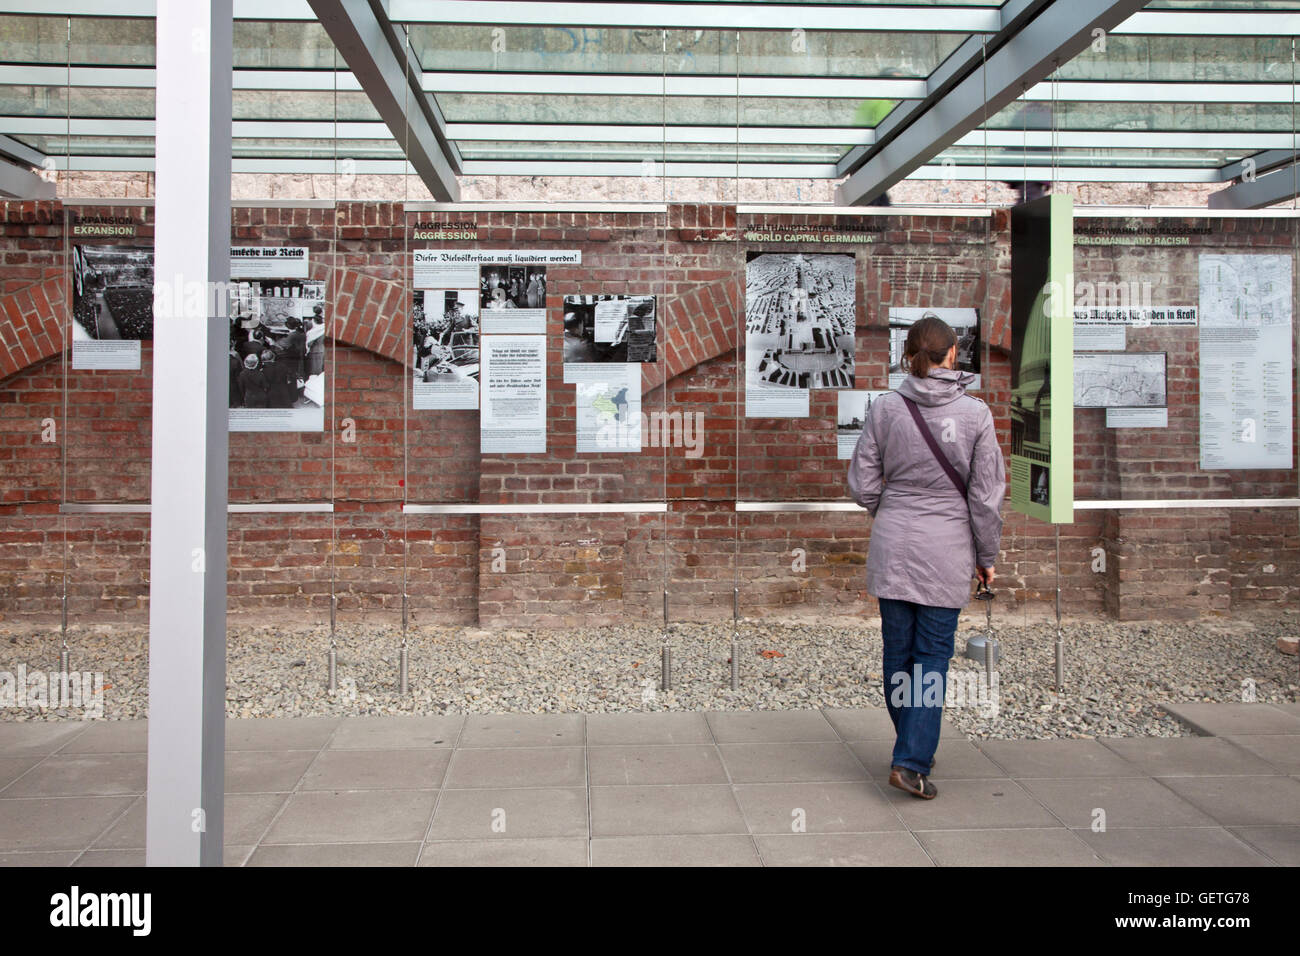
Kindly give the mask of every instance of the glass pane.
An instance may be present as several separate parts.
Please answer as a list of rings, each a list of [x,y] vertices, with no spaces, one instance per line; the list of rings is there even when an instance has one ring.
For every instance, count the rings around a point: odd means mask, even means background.
[[[318,22],[286,21],[250,21],[237,19],[234,23],[233,44],[233,64],[235,68],[263,69],[286,68],[334,70],[334,46],[324,28]]]
[[[232,245],[247,248],[304,248],[306,264],[253,270],[237,275],[238,293],[230,324],[230,501],[261,504],[267,502],[319,503],[331,500],[332,446],[329,422],[334,391],[331,323],[342,321],[333,279],[334,235],[332,210],[320,206],[270,211],[244,204],[232,210]],[[301,546],[325,560],[320,540]]]
[[[1058,129],[1117,131],[1147,130],[1181,132],[1225,130],[1291,132],[1293,118],[1291,103],[1159,103],[1087,101],[1029,102],[1018,101],[1000,111],[989,119],[988,129],[1046,130],[1051,128],[1054,112]]]
[[[1136,166],[1202,168],[1217,168],[1248,155],[1240,150],[1208,150],[1069,148],[1052,151],[1048,149],[1031,149],[1026,151],[1012,147],[1002,148],[989,147],[987,157],[990,165],[1004,166],[1022,164],[1027,160],[1030,165],[1051,164],[1054,155],[1059,164],[1069,166],[1105,167],[1110,166]],[[979,166],[984,162],[985,152],[981,147],[959,147],[944,151],[938,162],[950,159],[958,166]]]
[[[666,121],[671,125],[735,126],[738,106],[734,96],[605,96],[593,94],[505,94],[438,92],[435,98],[448,122],[605,123],[613,115],[626,124],[659,124]],[[858,122],[862,99],[849,97],[741,97],[739,104],[741,126],[818,127],[848,127],[874,125]]]
[[[73,65],[153,66],[155,62],[155,25],[153,19],[91,18],[74,18],[72,28],[71,61]]]
[[[153,19],[73,17],[71,50],[68,45],[69,21],[66,17],[20,16],[0,16],[0,41],[6,62],[67,65],[70,56],[72,65],[152,66],[154,62],[155,29]]]
[[[1122,324],[1111,347],[1093,337],[1090,348],[1076,334],[1076,465],[1081,482],[1078,498],[1134,499],[1270,497],[1294,496],[1298,475],[1294,467],[1207,465],[1207,456],[1218,454],[1228,461],[1266,455],[1269,443],[1284,441],[1295,421],[1270,421],[1260,399],[1259,349],[1279,330],[1276,317],[1289,313],[1294,344],[1295,222],[1287,219],[1131,218],[1089,216],[1075,218],[1075,308],[1098,317],[1117,309],[1161,311],[1158,319]],[[1150,406],[1165,413],[1163,423],[1112,423],[1102,403]],[[1255,406],[1263,413],[1257,452],[1237,431],[1228,442],[1219,438],[1235,416],[1251,416]],[[1086,351],[1103,352],[1122,348],[1127,362],[1144,355],[1158,356],[1154,365],[1134,365],[1124,380],[1103,364],[1118,357],[1095,354],[1087,368],[1081,360]],[[1108,375],[1120,383],[1143,382],[1143,388],[1111,393]],[[1237,343],[1230,359],[1224,359],[1224,341]],[[1113,394],[1141,399],[1125,403],[1109,397]],[[1227,327],[1242,331],[1237,338],[1226,339]],[[1159,529],[1159,520],[1145,526]]]
[[[927,76],[964,41],[964,37],[954,34],[829,31],[803,31],[800,36],[788,31],[745,31],[742,36],[741,74],[752,76],[814,76],[868,78],[908,77],[919,78]]]
[[[560,26],[539,27],[432,24],[410,24],[411,46],[423,70],[430,73],[443,70],[474,71],[660,74],[663,69],[662,30],[606,29]]]
[[[44,116],[67,117],[67,87],[12,85],[0,85],[0,111],[9,116]]]
[[[293,139],[238,138],[233,141],[234,156],[243,158],[276,157],[332,158],[337,154],[359,159],[366,158],[379,158],[400,159],[402,155],[400,144],[392,140],[342,140],[309,138]]]
[[[460,71],[635,74],[660,75],[664,70],[662,53],[663,33],[660,29],[592,28],[561,26],[530,27],[411,24],[411,41],[424,71]],[[742,75],[771,76],[925,77],[964,40],[961,35],[841,31],[804,31],[795,39],[791,31],[744,31],[740,67]],[[735,76],[736,70],[736,30],[668,30],[667,75]]]
[[[1291,37],[1247,37],[1112,35],[1108,36],[1104,52],[1087,49],[1074,59],[1060,66],[1060,80],[1251,82],[1291,82]]]
[[[234,120],[333,120],[336,115],[335,107],[337,98],[337,118],[341,121],[379,121],[380,117],[364,92],[294,91],[291,95],[281,91],[267,90],[234,90],[232,106]]]
[[[668,162],[735,162],[738,155],[741,162],[820,163],[833,163],[841,151],[838,147],[811,145],[742,145],[739,149],[733,144],[669,144],[666,148],[660,143],[557,143],[460,141],[461,155],[468,160],[530,160],[617,161],[639,163],[647,159],[659,160],[665,156]]]
[[[73,155],[114,155],[152,157],[154,153],[154,138],[134,136],[96,136],[74,135],[70,140],[70,148]],[[19,135],[13,137],[44,153],[55,155],[63,154],[69,142],[63,135],[35,136]]]
[[[1273,11],[1300,10],[1300,4],[1293,0],[1151,0],[1146,9],[1175,9],[1209,11],[1218,10],[1236,12],[1246,9]]]
[[[68,60],[68,19],[64,17],[49,17],[2,15],[0,19],[0,39],[5,51],[4,59],[9,62],[66,65]]]

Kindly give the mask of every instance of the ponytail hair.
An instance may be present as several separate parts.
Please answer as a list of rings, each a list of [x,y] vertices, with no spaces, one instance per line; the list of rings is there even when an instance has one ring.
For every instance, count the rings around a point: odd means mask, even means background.
[[[931,369],[942,364],[951,348],[957,343],[956,333],[949,325],[932,312],[927,312],[923,317],[911,326],[905,341],[903,363],[911,374],[923,378],[927,377]]]

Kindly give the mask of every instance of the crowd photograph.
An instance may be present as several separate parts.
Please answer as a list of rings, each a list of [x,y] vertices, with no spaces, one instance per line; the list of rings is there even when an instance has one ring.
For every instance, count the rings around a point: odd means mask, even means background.
[[[325,355],[324,345],[325,331],[323,283],[281,280],[272,285],[241,282],[231,310],[229,359],[230,367],[229,403],[231,409],[290,409],[323,406]]]

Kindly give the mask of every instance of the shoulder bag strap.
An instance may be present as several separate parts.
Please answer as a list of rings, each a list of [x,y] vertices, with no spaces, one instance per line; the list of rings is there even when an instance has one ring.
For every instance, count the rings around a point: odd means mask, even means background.
[[[918,428],[932,453],[954,485],[964,498],[968,496],[967,487],[954,467],[941,450],[932,433],[926,424],[915,402],[905,396],[900,396],[907,406]]]

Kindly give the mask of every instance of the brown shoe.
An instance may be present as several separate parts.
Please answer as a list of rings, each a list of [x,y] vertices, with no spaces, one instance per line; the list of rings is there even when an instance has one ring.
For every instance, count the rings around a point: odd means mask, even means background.
[[[890,769],[889,784],[916,797],[929,800],[937,796],[937,788],[928,780],[926,776],[905,768],[895,766]]]

